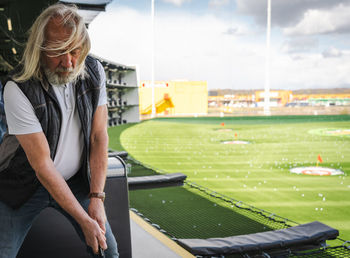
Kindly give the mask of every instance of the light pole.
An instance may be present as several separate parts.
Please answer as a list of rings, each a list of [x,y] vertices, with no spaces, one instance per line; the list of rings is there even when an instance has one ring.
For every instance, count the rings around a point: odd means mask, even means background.
[[[154,75],[155,57],[155,28],[154,15],[155,17],[154,8],[154,1],[156,0],[152,0],[151,3],[151,21],[152,25],[151,36],[152,37],[151,42],[151,56],[152,54],[151,61],[151,79],[152,97],[152,111],[151,116],[153,119],[156,115],[155,100],[155,96],[154,87],[155,89]]]
[[[270,108],[270,49],[271,19],[271,0],[267,0],[267,26],[266,45],[266,49],[265,78],[265,85],[264,104],[264,115],[271,115]]]

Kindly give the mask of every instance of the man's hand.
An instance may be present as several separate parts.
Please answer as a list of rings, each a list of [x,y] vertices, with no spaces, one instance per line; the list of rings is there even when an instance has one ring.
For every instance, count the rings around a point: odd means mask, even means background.
[[[88,209],[88,213],[90,217],[96,221],[104,233],[105,235],[106,230],[105,225],[107,220],[106,217],[104,206],[102,200],[98,198],[92,198],[91,197],[90,202]]]
[[[105,231],[103,231],[97,222],[93,219],[89,217],[89,218],[82,223],[80,224],[85,237],[86,244],[91,247],[94,253],[96,254],[98,253],[98,249],[99,245],[103,250],[107,249],[106,239],[105,235]]]

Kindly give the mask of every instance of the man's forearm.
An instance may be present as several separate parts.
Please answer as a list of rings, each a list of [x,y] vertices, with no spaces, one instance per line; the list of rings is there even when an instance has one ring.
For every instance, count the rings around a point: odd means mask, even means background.
[[[103,192],[106,178],[108,162],[108,151],[107,153],[108,145],[108,137],[107,133],[100,135],[92,140],[91,144],[90,159],[91,178],[90,185],[90,192]]]
[[[93,120],[91,133],[90,138],[90,167],[91,171],[90,192],[103,192],[105,184],[108,162],[108,144],[107,121],[107,106],[103,105],[98,107],[95,113]]]
[[[85,211],[74,196],[66,182],[61,175],[55,168],[52,161],[49,160],[43,163],[40,167],[35,168],[36,173],[37,177],[42,184],[61,207],[68,213],[80,224],[84,223],[84,221],[89,219],[89,215]]]

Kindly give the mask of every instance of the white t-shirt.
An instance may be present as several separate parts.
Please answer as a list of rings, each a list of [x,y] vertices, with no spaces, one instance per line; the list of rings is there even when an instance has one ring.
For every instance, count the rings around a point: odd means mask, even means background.
[[[65,180],[69,179],[78,171],[81,166],[83,147],[84,146],[82,129],[78,111],[75,104],[75,88],[71,83],[64,85],[52,85],[60,106],[62,115],[62,119],[60,135],[54,162],[55,168],[61,173]],[[29,100],[19,88],[15,82],[9,80],[4,90],[4,97],[5,111],[9,134],[16,135],[35,133],[42,131],[41,125]],[[105,81],[105,73],[102,65],[99,63],[98,67],[101,79],[100,86],[101,87],[98,106],[106,105],[107,101]]]

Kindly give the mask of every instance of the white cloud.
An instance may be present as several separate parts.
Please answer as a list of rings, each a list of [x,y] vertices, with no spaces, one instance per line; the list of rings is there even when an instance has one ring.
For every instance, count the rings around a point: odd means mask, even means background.
[[[206,80],[210,89],[219,88],[255,89],[264,87],[265,45],[265,38],[264,33],[251,39],[246,36],[227,35],[229,28],[233,28],[231,32],[237,32],[237,28],[246,26],[236,21],[227,22],[211,15],[202,15],[158,12],[155,22],[156,38],[155,73],[155,80],[173,80],[177,79]],[[151,19],[150,15],[121,6],[112,12],[101,13],[90,25],[89,30],[92,42],[92,53],[113,61],[127,65],[138,64],[140,80],[147,80],[151,79]],[[342,55],[337,58],[326,58],[320,53],[309,52],[305,53],[291,50],[283,52],[273,38],[271,62],[271,88],[284,88],[295,89],[315,87],[335,87],[350,83],[350,54],[342,49]],[[298,43],[300,48],[307,43],[311,47],[318,42],[301,40],[300,42],[288,41],[289,47]]]
[[[310,35],[331,33],[338,32],[350,32],[350,22],[349,18],[350,6],[339,5],[333,9],[327,10],[322,10],[312,9],[307,11],[302,19],[299,23],[294,26],[285,28],[284,33],[291,36],[300,35]]]
[[[236,24],[231,26],[223,33],[225,34],[234,36],[238,36],[247,35],[251,33],[248,27],[245,26],[240,24]]]
[[[220,87],[232,87],[232,74],[249,74],[249,71],[245,72],[240,65],[260,53],[253,44],[248,44],[242,48],[240,44],[235,43],[236,38],[223,34],[231,24],[227,24],[212,16],[198,16],[187,14],[182,15],[167,13],[157,16],[155,22],[156,37],[155,76],[157,80],[187,79],[194,80],[207,80],[211,88]],[[130,64],[139,64],[140,70],[140,79],[145,80],[150,80],[151,48],[151,38],[150,31],[151,27],[150,16],[127,8],[120,8],[112,13],[101,13],[90,26],[89,30],[92,41],[92,53],[119,63]],[[243,87],[249,84],[242,79],[235,79],[235,85]],[[260,63],[253,60],[254,66]],[[113,30],[108,26],[113,24]],[[239,59],[243,60],[235,65]],[[257,84],[259,79],[252,84]],[[250,70],[251,66],[246,66]],[[260,65],[263,64],[263,58]]]
[[[210,0],[209,3],[209,7],[213,7],[216,8],[225,6],[229,4],[230,2],[230,0]]]
[[[324,11],[329,11],[337,8],[341,8],[349,4],[349,0],[294,0],[290,1],[284,0],[271,0],[272,26],[277,26],[283,28],[287,26],[294,26],[300,22],[305,14],[306,13],[311,10]],[[236,0],[237,8],[238,12],[247,15],[252,16],[257,23],[263,26],[267,25],[266,24],[266,20],[267,0]]]
[[[308,52],[313,50],[317,48],[318,46],[318,42],[317,38],[308,36],[308,37],[303,36],[305,37],[294,37],[287,40],[283,43],[281,50],[285,53],[293,53]]]
[[[173,4],[177,6],[181,6],[182,4],[186,2],[190,2],[192,0],[161,0],[164,2]]]
[[[343,55],[342,51],[334,47],[332,47],[327,49],[322,53],[322,54],[324,58],[337,58],[342,56]]]
[[[314,53],[300,54],[289,56],[291,55],[281,55],[273,52],[271,70],[271,75],[272,87],[277,88],[303,89],[312,88],[329,88],[340,87],[350,84],[350,77],[348,72],[350,68],[350,55],[344,55],[338,58],[324,58],[323,54]]]

